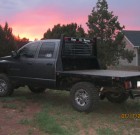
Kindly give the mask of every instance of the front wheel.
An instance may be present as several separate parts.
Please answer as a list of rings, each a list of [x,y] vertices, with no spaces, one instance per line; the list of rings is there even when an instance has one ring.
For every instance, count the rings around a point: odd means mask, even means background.
[[[122,92],[118,93],[108,92],[110,93],[106,93],[106,97],[108,100],[109,101],[113,103],[122,103],[126,101],[129,97],[129,94],[124,93]]]
[[[89,112],[93,110],[97,105],[99,98],[98,92],[97,91],[92,83],[86,82],[78,82],[80,83],[76,83],[72,88],[70,92],[72,105],[77,111],[84,112]]]
[[[31,92],[36,93],[42,93],[46,90],[45,89],[44,87],[34,86],[28,86],[31,91]]]
[[[0,74],[0,97],[8,96],[12,94],[14,90],[12,88],[9,78],[4,74]]]

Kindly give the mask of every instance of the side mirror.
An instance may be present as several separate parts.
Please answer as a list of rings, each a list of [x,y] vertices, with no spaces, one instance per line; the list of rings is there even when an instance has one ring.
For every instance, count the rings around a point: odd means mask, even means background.
[[[18,53],[16,51],[12,51],[11,54],[11,55],[13,58],[17,58],[18,57]]]

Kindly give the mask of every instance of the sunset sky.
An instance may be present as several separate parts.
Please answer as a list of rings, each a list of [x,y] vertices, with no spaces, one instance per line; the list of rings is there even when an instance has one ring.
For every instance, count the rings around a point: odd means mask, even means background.
[[[83,26],[87,31],[86,21],[87,23],[88,18],[87,18],[96,4],[97,0],[0,0],[0,24],[3,25],[7,21],[10,27],[12,27],[14,35],[22,37],[26,37],[30,39],[30,40],[34,40],[35,38],[39,39],[43,37],[43,35],[47,30],[48,28],[52,28],[54,25],[59,23],[61,24],[65,24],[75,22]],[[125,25],[125,29],[130,30],[140,30],[140,0],[107,0],[109,6],[109,10],[114,12],[115,15],[119,17],[119,22],[120,20],[121,25]]]

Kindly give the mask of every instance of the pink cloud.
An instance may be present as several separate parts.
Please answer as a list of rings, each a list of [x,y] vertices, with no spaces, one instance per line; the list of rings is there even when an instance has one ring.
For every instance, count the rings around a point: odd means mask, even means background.
[[[85,24],[86,22],[87,17],[85,14],[83,17],[84,12],[79,14],[75,14],[71,12],[71,14],[66,13],[63,11],[59,9],[55,8],[38,8],[40,9],[29,10],[25,12],[20,13],[13,17],[10,22],[11,22],[10,27],[11,25],[13,29],[13,33],[16,35],[18,35],[21,37],[28,37],[31,39],[29,40],[34,40],[36,38],[40,39],[41,38],[42,38],[44,33],[46,32],[48,28],[52,28],[55,25],[59,23],[61,24],[65,24],[73,22],[77,22],[79,24]]]
[[[127,30],[133,30],[140,31],[140,26],[136,26],[128,25],[124,28]]]
[[[66,24],[74,22],[79,23],[77,24],[82,25],[87,31],[87,27],[85,23],[86,23],[88,19],[88,15],[91,13],[90,9],[83,9],[82,11],[76,12],[76,10],[68,10],[61,8],[56,7],[58,6],[48,7],[50,6],[46,7],[45,6],[43,7],[37,8],[37,7],[33,9],[29,9],[23,12],[17,14],[11,18],[10,19],[9,23],[12,28],[13,28],[13,32],[15,35],[19,35],[21,37],[26,37],[31,39],[29,40],[33,40],[36,38],[40,39],[41,38],[42,38],[44,33],[46,32],[48,28],[52,28],[55,25],[59,23],[62,24]],[[138,14],[139,12],[132,10],[128,12],[128,10],[114,10],[114,15],[115,15],[119,17],[119,23],[120,21],[121,25],[125,25],[125,29],[134,30],[140,30],[140,26],[139,24],[140,22],[138,17],[139,15]]]
[[[140,25],[140,20],[138,16],[139,16],[139,12],[136,10],[116,10],[115,12],[114,10],[114,15],[118,16],[118,21],[119,19],[120,24],[125,26],[125,29],[130,30],[140,30],[140,26],[139,23]]]

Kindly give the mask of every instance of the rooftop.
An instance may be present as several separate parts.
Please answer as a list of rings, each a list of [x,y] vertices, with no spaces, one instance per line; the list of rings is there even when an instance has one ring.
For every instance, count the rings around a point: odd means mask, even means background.
[[[136,47],[140,47],[140,31],[134,31],[128,30],[124,30],[123,32],[124,34],[132,44]]]

